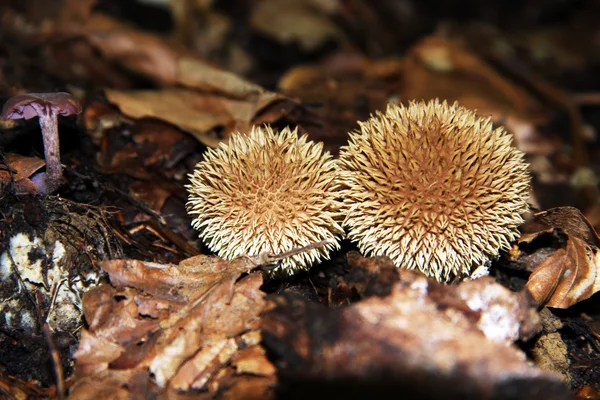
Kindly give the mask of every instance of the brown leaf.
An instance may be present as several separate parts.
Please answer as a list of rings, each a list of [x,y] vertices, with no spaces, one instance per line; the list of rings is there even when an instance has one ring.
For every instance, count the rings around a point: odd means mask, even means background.
[[[432,94],[449,100],[457,100],[463,105],[469,108],[477,109],[484,115],[491,113],[528,115],[540,106],[522,89],[507,80],[477,56],[456,42],[441,36],[434,35],[426,38],[421,41],[411,49],[406,60],[405,70],[406,96],[411,99],[429,98]],[[426,77],[431,78],[432,82],[426,82]],[[424,97],[427,92],[432,93]]]
[[[190,390],[192,388],[200,389],[204,388],[208,380],[224,365],[230,361],[232,356],[238,351],[238,349],[234,339],[224,339],[210,345],[206,346],[180,367],[177,373],[170,381],[169,385],[171,390],[182,391]]]
[[[159,213],[165,202],[171,194],[171,193],[155,183],[150,181],[135,181],[129,187],[129,192],[133,198],[147,205],[149,209],[157,213]]]
[[[261,273],[251,274],[238,281],[241,274],[258,266],[262,257],[244,257],[229,262],[216,257],[202,255],[185,260],[178,265],[164,265],[134,260],[114,260],[103,263],[102,267],[109,275],[111,285],[104,284],[87,292],[84,298],[84,309],[89,328],[83,332],[82,347],[78,350],[73,394],[75,398],[90,398],[90,383],[96,382],[98,391],[105,398],[120,396],[125,388],[140,393],[149,393],[151,383],[154,397],[161,393],[178,393],[193,390],[204,390],[207,383],[219,376],[219,372],[229,368],[230,361],[237,353],[240,346],[256,345],[258,341],[251,333],[256,332],[259,315],[264,307],[264,294],[260,289],[263,282]]]
[[[201,347],[214,344],[224,337],[231,338],[257,326],[252,326],[252,322],[262,311],[264,306],[263,293],[259,290],[263,277],[259,274],[253,274],[239,282],[234,288],[230,288],[226,281],[214,288],[201,303],[194,302],[177,315],[173,315],[164,323],[166,329],[162,338],[157,344],[156,355],[149,363],[149,367],[155,378],[157,385],[164,387],[177,371],[178,367]]]
[[[536,268],[529,278],[527,288],[537,302],[541,305],[559,308],[567,308],[576,303],[590,297],[600,289],[600,275],[598,268],[600,257],[598,248],[590,245],[578,236],[570,236],[565,249],[559,249]]]
[[[50,30],[52,34],[88,43],[104,57],[97,62],[106,62],[110,65],[117,65],[136,74],[142,75],[165,87],[183,86],[236,99],[246,99],[252,96],[259,97],[268,92],[261,87],[241,77],[222,69],[199,57],[190,51],[167,38],[139,30],[100,12],[95,12],[84,21],[68,21],[62,24],[58,23]],[[77,62],[85,62],[86,60],[78,60],[78,54],[73,54]],[[126,85],[112,85],[120,88]],[[82,58],[90,58],[85,53]]]
[[[169,44],[165,39],[159,36],[137,30],[101,13],[94,13],[84,26],[72,34],[83,34],[95,48],[101,52],[106,59],[119,64],[132,71],[154,79],[159,83],[165,85],[174,85],[177,80],[177,60],[180,54],[173,44]]]
[[[125,349],[107,338],[99,337],[87,330],[83,330],[79,344],[74,356],[77,360],[78,374],[89,375],[97,374],[108,369],[110,363],[118,358]]]
[[[571,237],[579,238],[586,242],[590,245],[600,247],[600,238],[595,230],[580,210],[574,207],[558,207],[546,210],[535,214],[534,217],[537,221],[553,228],[558,228]]]
[[[324,142],[327,149],[335,154],[341,146],[346,144],[348,132],[357,128],[357,121],[368,119],[371,113],[385,108],[387,103],[401,91],[403,65],[401,60],[395,58],[373,61],[354,52],[346,52],[330,57],[317,64],[297,66],[290,69],[282,76],[278,84],[279,89],[288,95],[299,98],[308,103],[313,102],[320,106],[310,110],[309,121],[305,115],[297,122],[305,128],[312,139]]]
[[[420,41],[410,50],[405,59],[403,98],[415,100],[440,98],[452,102],[457,101],[465,107],[477,110],[480,115],[490,115],[493,120],[501,123],[514,133],[517,145],[522,151],[546,154],[554,149],[547,139],[535,134],[535,127],[547,119],[546,113],[537,99],[522,88],[504,77],[490,65],[456,41],[437,35],[432,35]]]
[[[135,131],[132,136],[132,140],[136,145],[138,155],[141,159],[141,163],[145,166],[155,166],[162,169],[171,168],[183,158],[195,150],[195,140],[172,125],[155,120],[145,119],[137,122]]]
[[[337,1],[321,2],[302,0],[264,0],[255,4],[250,18],[250,22],[253,28],[263,34],[271,37],[283,44],[298,42],[305,51],[313,51],[317,49],[329,40],[335,39],[339,40],[342,36],[342,32],[326,14],[337,9]],[[323,9],[324,4],[330,4],[329,9]],[[316,5],[321,5],[323,8],[319,9]]]
[[[45,166],[45,160],[35,157],[26,157],[18,154],[8,153],[5,156],[7,167],[13,169],[12,180],[10,171],[4,169],[0,170],[0,185],[5,186],[9,185],[12,181],[14,184],[13,189],[15,193],[20,194],[37,193],[38,190],[36,184],[29,179],[32,175],[40,169]]]
[[[242,258],[228,262],[217,257],[204,255],[199,255],[182,261],[179,265],[166,265],[135,260],[111,260],[102,263],[102,269],[108,273],[112,284],[117,288],[127,286],[134,287],[155,297],[181,303],[197,299],[221,282],[228,282],[236,279],[241,273],[254,269],[257,265],[251,258]]]
[[[37,157],[27,157],[11,153],[7,153],[9,154],[5,154],[6,160],[9,166],[14,169],[17,173],[13,177],[16,182],[30,177],[41,168],[45,166],[45,161]],[[5,171],[1,171],[3,176],[5,173]]]
[[[141,372],[134,370],[107,370],[91,375],[85,376],[75,381],[69,390],[68,400],[93,400],[100,399],[123,400],[128,400],[132,399],[132,393],[148,393],[146,388],[139,388],[134,384],[141,374],[147,381],[149,378],[147,372]]]
[[[82,29],[84,34],[93,46],[97,48],[108,60],[118,63],[130,70],[155,80],[160,84],[167,86],[180,85],[205,91],[219,93],[235,98],[245,98],[250,95],[256,95],[265,92],[263,88],[246,80],[232,73],[221,69],[201,59],[185,49],[160,36],[138,30],[100,13],[94,13]]]
[[[279,101],[292,101],[283,96],[269,91],[239,76],[216,67],[159,36],[137,30],[101,13],[95,13],[82,25],[56,26],[57,33],[65,37],[85,38],[110,62],[118,64],[132,72],[146,76],[166,88],[162,90],[135,91],[131,92],[106,89],[108,100],[117,105],[124,114],[133,118],[153,117],[172,124],[193,135],[205,145],[214,147],[232,131],[246,131],[262,109]],[[279,118],[280,113],[273,118]],[[222,130],[222,134],[215,131]]]
[[[129,91],[123,91],[107,89],[105,93],[110,102],[117,105],[122,112],[128,116],[135,119],[148,118],[155,118],[172,124],[192,134],[198,140],[205,145],[215,147],[221,140],[226,139],[231,132],[248,130],[254,118],[263,108],[272,103],[283,99],[283,96],[269,92],[264,92],[259,95],[253,96],[245,100],[230,98],[219,95],[203,93],[183,88],[170,88],[161,90]],[[216,128],[223,129],[223,136],[216,133]]]
[[[275,367],[267,358],[264,348],[258,345],[252,345],[254,346],[247,347],[239,351],[232,361],[232,365],[235,367],[238,374],[249,374],[265,376],[273,376],[276,372]]]
[[[598,267],[600,260],[598,244],[600,241],[595,230],[580,211],[573,207],[558,207],[534,214],[532,221],[528,222],[524,228],[530,233],[523,235],[519,242],[535,246],[536,241],[551,240],[552,245],[537,249],[534,253],[525,257],[534,268],[527,283],[528,290],[539,304],[559,308],[566,308],[580,301],[587,299],[600,289],[600,274]],[[530,262],[544,258],[541,262]],[[549,256],[545,256],[549,251],[553,253]]]
[[[234,98],[246,98],[251,95],[259,95],[267,92],[262,87],[246,80],[230,72],[221,70],[202,61],[196,58],[187,57],[183,57],[178,60],[178,74],[177,79],[178,83],[186,87],[198,89],[204,91],[221,93]]]
[[[120,345],[127,345],[132,342],[136,342],[156,329],[159,322],[152,318],[140,317],[136,296],[140,293],[132,288],[116,291],[107,285],[101,285],[87,291],[83,297],[84,316],[89,325],[89,330],[99,337],[106,338]]]

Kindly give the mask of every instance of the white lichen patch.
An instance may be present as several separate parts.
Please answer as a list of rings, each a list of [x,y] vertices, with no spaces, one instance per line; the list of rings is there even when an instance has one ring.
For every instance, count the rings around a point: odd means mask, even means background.
[[[37,322],[33,315],[28,311],[23,309],[21,305],[22,298],[16,297],[0,302],[0,323],[8,329],[26,329],[30,331],[34,330],[37,326]]]
[[[66,254],[66,251],[62,243],[58,241],[55,241],[54,246],[54,248],[52,256],[52,260],[54,265],[58,265]]]
[[[0,311],[4,317],[0,321],[5,328],[37,331],[39,321],[46,320],[52,330],[72,331],[80,325],[82,316],[81,303],[81,297],[89,285],[98,282],[100,276],[96,273],[87,273],[85,284],[78,275],[69,280],[69,269],[67,251],[63,243],[57,241],[47,246],[41,238],[35,236],[31,237],[24,233],[18,233],[9,239],[9,248],[0,255],[0,283],[4,285],[15,285],[15,292],[10,298],[0,299]],[[41,309],[42,316],[32,314],[31,310]],[[34,307],[31,303],[32,299],[41,302]]]
[[[21,323],[21,325],[32,328],[36,326],[37,322],[37,320],[31,312],[27,311],[23,311],[20,315]]]
[[[35,236],[32,241],[25,233],[19,233],[10,238],[9,243],[9,251],[3,253],[1,259],[2,263],[3,279],[10,275],[15,267],[19,273],[21,280],[30,282],[36,284],[43,284],[42,258],[39,258],[32,262],[29,255],[35,250],[40,250],[45,253],[44,247],[40,239]],[[4,275],[5,272],[9,272],[8,275]]]
[[[13,328],[13,325],[16,321],[17,316],[15,310],[15,303],[18,302],[14,299],[10,299],[0,303],[0,314],[4,321],[4,325],[9,328]]]
[[[8,252],[4,252],[0,257],[0,281],[4,281],[6,279],[11,276],[13,270],[12,269],[12,265],[8,255]]]

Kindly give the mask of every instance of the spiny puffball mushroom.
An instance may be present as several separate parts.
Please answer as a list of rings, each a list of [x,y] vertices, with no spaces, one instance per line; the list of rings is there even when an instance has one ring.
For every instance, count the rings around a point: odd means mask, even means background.
[[[287,276],[308,268],[317,261],[327,258],[332,250],[340,247],[336,239],[343,234],[337,196],[338,187],[336,163],[328,152],[323,153],[323,145],[308,140],[306,135],[299,137],[297,131],[286,128],[278,133],[267,127],[253,127],[249,134],[235,133],[230,138],[228,144],[221,143],[217,149],[209,149],[190,176],[188,209],[188,213],[194,217],[192,224],[211,251],[223,258],[230,260],[243,255],[253,256],[263,253],[277,254],[325,240],[329,240],[329,244],[284,259],[272,273],[276,276]]]
[[[58,124],[58,115],[73,115],[81,113],[81,106],[77,99],[69,93],[61,92],[53,93],[31,93],[14,96],[7,101],[2,108],[1,115],[3,119],[29,119],[38,117],[42,132],[47,173],[44,175],[40,174],[37,178],[32,178],[37,185],[40,192],[48,194],[59,188],[62,180],[62,165],[60,159]]]
[[[357,242],[359,248],[364,254],[389,256],[398,267],[419,270],[443,283],[457,276],[469,276],[475,267],[482,266],[504,249],[518,236],[517,227],[523,222],[522,215],[528,208],[527,202],[530,180],[528,169],[523,153],[512,146],[512,137],[502,128],[494,129],[490,120],[478,117],[474,112],[455,104],[451,106],[435,100],[427,102],[412,102],[407,107],[390,104],[385,113],[378,113],[365,122],[360,123],[360,129],[350,134],[349,144],[340,149],[340,175],[343,187],[340,193],[345,219],[342,224],[347,231],[349,238]]]

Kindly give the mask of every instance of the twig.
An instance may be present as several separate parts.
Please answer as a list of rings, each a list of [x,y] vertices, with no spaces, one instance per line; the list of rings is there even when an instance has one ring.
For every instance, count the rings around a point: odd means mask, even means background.
[[[289,251],[275,255],[267,253],[261,253],[258,257],[258,265],[262,266],[264,270],[269,270],[273,269],[277,267],[276,263],[286,258],[312,250],[321,247],[325,246],[328,244],[333,243],[336,241],[329,239],[313,243],[306,246],[295,248]]]
[[[65,398],[64,375],[59,353],[55,345],[52,337],[52,333],[47,323],[45,323],[42,329],[46,337],[47,343],[49,348],[55,371],[57,391],[58,396],[59,400],[64,400]]]

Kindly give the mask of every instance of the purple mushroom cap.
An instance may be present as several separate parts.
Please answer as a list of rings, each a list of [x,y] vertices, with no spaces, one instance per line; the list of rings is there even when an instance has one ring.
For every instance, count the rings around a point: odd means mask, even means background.
[[[42,115],[65,115],[63,116],[78,114],[81,112],[81,106],[76,98],[68,93],[60,92],[54,93],[32,93],[14,96],[5,103],[0,114],[3,119],[30,119]]]

